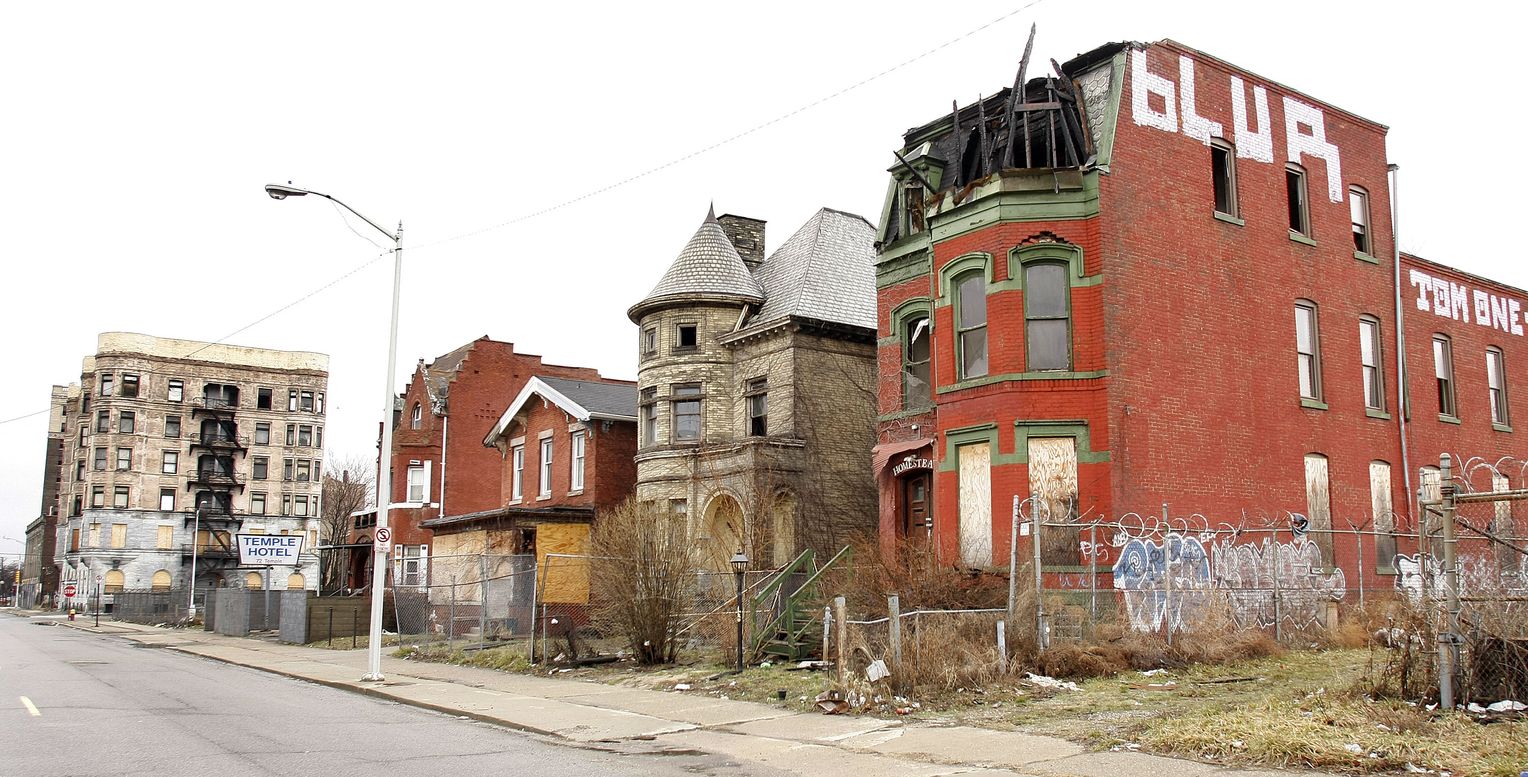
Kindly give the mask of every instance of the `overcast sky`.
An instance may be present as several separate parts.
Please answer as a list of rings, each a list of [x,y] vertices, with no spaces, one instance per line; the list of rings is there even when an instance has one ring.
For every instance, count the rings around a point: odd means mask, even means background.
[[[635,378],[636,337],[624,311],[651,287],[715,201],[717,210],[766,219],[770,251],[822,205],[877,218],[900,133],[1011,83],[1030,22],[1039,22],[1035,61],[1063,60],[1108,41],[1172,38],[1390,127],[1389,155],[1402,169],[1402,245],[1409,252],[1528,288],[1521,247],[1501,225],[1528,213],[1528,190],[1515,183],[1511,142],[1524,115],[1513,87],[1524,20],[1514,5],[1370,3],[917,2],[833,3],[749,3],[11,3],[0,26],[5,304],[0,307],[12,377],[0,384],[0,420],[46,409],[50,384],[73,382],[101,330],[217,341],[364,264],[346,280],[229,338],[228,343],[330,354],[329,455],[371,452],[381,407],[391,263],[377,260],[384,239],[314,198],[271,201],[261,185],[278,180],[333,194],[381,224],[406,226],[398,388],[419,358],[433,358],[485,333],[557,363],[594,366],[610,377]],[[0,536],[19,538],[39,510],[46,418],[0,423]],[[20,543],[0,540],[0,552],[19,552]]]

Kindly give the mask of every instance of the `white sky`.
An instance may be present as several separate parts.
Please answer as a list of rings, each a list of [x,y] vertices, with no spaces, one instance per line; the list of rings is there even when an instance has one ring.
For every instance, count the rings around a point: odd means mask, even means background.
[[[12,377],[0,384],[0,420],[47,408],[50,384],[74,381],[99,331],[123,330],[200,340],[220,339],[379,255],[319,199],[269,200],[261,186],[276,180],[331,193],[384,226],[405,220],[405,280],[397,388],[415,365],[485,333],[558,363],[594,366],[612,377],[635,377],[635,331],[623,312],[649,289],[701,220],[707,208],[767,219],[770,251],[824,204],[876,220],[900,133],[1011,83],[1030,22],[1039,22],[1033,73],[1108,41],[1174,39],[1391,127],[1388,153],[1402,168],[1402,245],[1411,252],[1525,288],[1528,266],[1502,226],[1528,212],[1528,189],[1514,183],[1512,143],[1524,114],[1516,90],[1523,11],[1513,4],[1127,2],[926,2],[758,3],[260,3],[12,3],[0,28],[0,217],[5,225],[3,328]],[[234,336],[229,343],[330,353],[330,455],[373,451],[385,355],[390,262],[378,261],[308,301]],[[46,418],[0,423],[0,536],[19,538],[38,511]],[[675,160],[844,89],[970,32],[950,46],[717,149],[554,211],[495,228]],[[0,540],[0,552],[18,552],[21,543]]]

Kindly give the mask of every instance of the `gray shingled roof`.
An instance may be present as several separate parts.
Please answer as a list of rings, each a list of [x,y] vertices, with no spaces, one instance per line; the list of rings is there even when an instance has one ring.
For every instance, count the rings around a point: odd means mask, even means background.
[[[543,382],[587,410],[593,416],[636,418],[638,390],[635,384],[599,382],[541,376],[536,376]]]
[[[748,325],[766,323],[792,316],[876,329],[876,292],[874,272],[874,229],[863,217],[823,207],[755,270],[754,275],[764,290],[766,301]]]
[[[628,316],[636,321],[644,309],[670,301],[681,301],[691,297],[716,298],[755,303],[764,302],[764,291],[751,274],[714,215],[714,208],[700,227],[649,294],[641,301],[629,309]]]

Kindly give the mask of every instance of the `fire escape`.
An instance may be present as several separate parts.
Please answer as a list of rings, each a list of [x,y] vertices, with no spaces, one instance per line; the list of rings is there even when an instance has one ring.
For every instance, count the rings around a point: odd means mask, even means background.
[[[238,557],[232,536],[243,520],[232,511],[232,494],[236,491],[242,492],[245,486],[235,467],[235,457],[246,453],[245,439],[238,434],[236,414],[239,401],[238,387],[229,385],[207,384],[202,397],[192,402],[192,418],[200,421],[198,431],[191,437],[190,450],[195,457],[195,467],[188,472],[187,491],[195,494],[194,509],[185,516],[186,525],[199,524],[195,544],[182,545],[182,555],[188,559],[195,552],[199,561],[211,569],[236,566]]]

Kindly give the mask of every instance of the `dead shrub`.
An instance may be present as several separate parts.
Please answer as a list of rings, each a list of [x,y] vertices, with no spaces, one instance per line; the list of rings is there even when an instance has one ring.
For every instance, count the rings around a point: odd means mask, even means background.
[[[694,545],[689,541],[683,520],[673,514],[630,499],[603,513],[596,524],[591,543],[594,557],[590,580],[596,622],[605,633],[623,637],[640,664],[670,663],[675,659],[679,643],[680,616],[690,608],[693,593],[690,584],[696,564]]]
[[[1037,659],[1037,669],[1042,674],[1064,679],[1083,679],[1117,674],[1131,669],[1130,657],[1124,649],[1111,645],[1087,645],[1061,644],[1041,652]]]
[[[827,589],[840,592],[854,611],[885,611],[887,594],[899,594],[902,610],[927,609],[968,609],[1005,607],[1007,599],[1007,577],[962,569],[940,558],[934,543],[919,541],[900,542],[891,557],[883,556],[879,541],[874,535],[858,535],[850,540],[853,562],[852,568],[835,570],[827,576]]]

